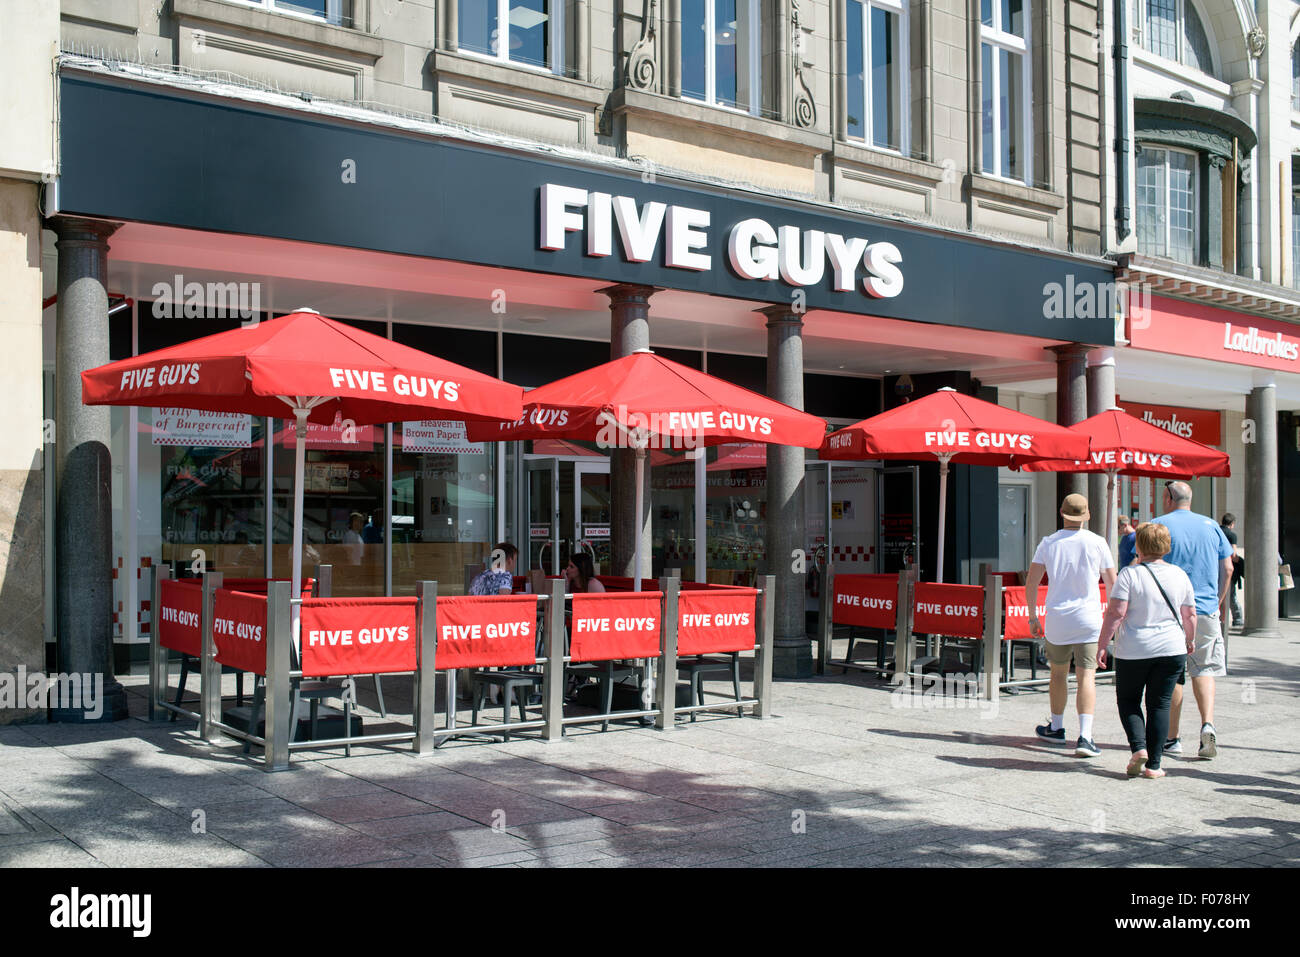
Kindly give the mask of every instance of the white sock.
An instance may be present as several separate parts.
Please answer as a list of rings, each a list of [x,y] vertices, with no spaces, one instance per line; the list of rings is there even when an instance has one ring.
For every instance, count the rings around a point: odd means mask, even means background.
[[[1088,740],[1092,740],[1092,729],[1094,716],[1091,714],[1079,714],[1080,732],[1080,737]]]
[[[1059,730],[1063,728],[1063,714],[1051,714],[1050,719],[1050,729],[1053,731]]]

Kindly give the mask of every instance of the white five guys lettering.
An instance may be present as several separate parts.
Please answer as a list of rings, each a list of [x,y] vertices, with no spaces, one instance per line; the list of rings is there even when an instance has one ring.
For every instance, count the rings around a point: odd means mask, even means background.
[[[663,238],[663,260],[666,267],[699,271],[711,271],[714,257],[708,252],[711,217],[710,211],[652,201],[640,203],[634,198],[547,183],[541,187],[538,246],[543,250],[564,251],[568,232],[584,233],[584,254],[590,257],[606,257],[614,254],[615,234],[625,260],[635,263],[652,261]],[[749,218],[731,225],[727,237],[727,258],[735,274],[746,280],[779,280],[794,287],[817,286],[830,273],[832,287],[839,292],[860,291],[874,298],[896,297],[903,290],[902,253],[892,244],[788,225],[774,226],[761,218]],[[859,282],[859,270],[865,273]]]

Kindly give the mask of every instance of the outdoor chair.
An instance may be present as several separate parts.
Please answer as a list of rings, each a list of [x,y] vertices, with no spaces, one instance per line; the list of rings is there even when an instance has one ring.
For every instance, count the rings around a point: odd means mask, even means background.
[[[526,705],[529,697],[543,680],[543,675],[538,672],[504,668],[496,671],[478,670],[473,677],[473,695],[471,725],[477,725],[479,711],[485,703],[489,686],[501,688],[501,701],[503,708],[503,724],[511,725],[511,704],[516,698],[521,722],[527,721]],[[507,743],[510,739],[510,732],[506,730],[503,738]]]
[[[885,649],[890,629],[863,629],[853,626],[848,626],[848,637],[849,643],[845,658],[846,664],[853,661],[852,654],[855,642],[859,641],[868,640],[867,636],[859,634],[860,631],[875,631],[877,670],[884,671],[886,667]],[[847,673],[848,667],[841,667],[841,674]]]
[[[181,668],[176,697],[173,704],[179,708],[186,692],[186,685],[191,669],[197,670],[197,658],[181,653]],[[232,673],[236,675],[236,687],[237,705],[242,706],[244,699],[244,686],[243,682],[244,672],[230,666],[223,666],[221,670],[222,675]],[[176,721],[178,716],[176,711],[170,713],[169,721]]]
[[[703,679],[705,674],[717,672],[731,672],[735,701],[742,700],[739,672],[739,652],[732,652],[725,658],[714,658],[703,655],[680,659],[677,663],[679,675],[684,673],[689,677],[691,686],[691,700],[700,705],[704,704],[704,694]],[[695,723],[698,712],[691,712],[690,721]],[[737,706],[737,717],[743,716],[743,707]]]
[[[566,677],[587,678],[594,678],[600,686],[602,707],[600,713],[608,715],[612,710],[614,687],[616,683],[626,678],[639,675],[641,669],[637,666],[611,660],[571,664],[565,667]],[[602,731],[608,731],[609,720],[605,719],[601,726]]]

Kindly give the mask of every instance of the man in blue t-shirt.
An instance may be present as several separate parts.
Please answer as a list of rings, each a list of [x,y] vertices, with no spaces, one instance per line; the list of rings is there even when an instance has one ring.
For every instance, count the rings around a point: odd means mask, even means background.
[[[1187,665],[1202,721],[1199,754],[1201,758],[1213,758],[1217,753],[1217,738],[1213,723],[1215,686],[1213,678],[1226,675],[1224,644],[1219,613],[1231,580],[1233,549],[1214,519],[1191,512],[1192,490],[1185,481],[1166,482],[1163,500],[1165,514],[1153,520],[1167,527],[1171,533],[1172,548],[1165,560],[1186,571],[1194,587],[1197,616],[1196,650],[1188,656]],[[1182,701],[1182,677],[1171,702],[1169,738],[1164,749],[1166,753],[1182,753],[1178,733]]]

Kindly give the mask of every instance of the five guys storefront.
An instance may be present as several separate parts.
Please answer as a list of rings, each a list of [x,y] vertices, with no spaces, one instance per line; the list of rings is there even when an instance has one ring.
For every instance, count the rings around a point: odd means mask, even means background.
[[[80,407],[79,373],[85,368],[305,307],[530,388],[645,347],[843,425],[946,385],[996,400],[982,375],[1051,379],[1061,367],[1080,379],[1089,348],[1114,345],[1114,317],[1049,318],[1043,302],[1049,289],[1111,288],[1108,263],[660,174],[608,157],[498,143],[443,127],[370,114],[365,124],[289,97],[234,89],[181,89],[175,81],[64,67],[60,85],[61,176],[57,198],[59,328],[48,310],[46,349],[62,417],[111,413]],[[558,570],[572,549],[591,551],[601,573],[630,574],[635,531],[631,461],[576,442],[471,444],[454,423],[423,422],[361,428],[313,428],[307,442],[305,565],[333,563],[336,594],[410,594],[417,579],[436,579],[446,595],[462,590],[465,570],[502,538],[521,546],[521,566]],[[805,450],[731,444],[698,456],[654,453],[647,497],[649,574],[680,566],[684,578],[743,584],[768,571],[778,577],[776,674],[797,676],[811,667],[804,615],[815,600],[818,567],[827,557],[858,571],[890,571],[912,556],[933,577],[937,465],[821,462]],[[293,439],[285,421],[114,407],[111,411],[112,496],[76,520],[104,524],[112,549],[101,561],[90,547],[60,556],[57,574],[93,575],[111,565],[114,636],[122,650],[147,642],[149,619],[141,569],[162,561],[187,569],[200,551],[208,566],[234,574],[282,575],[288,567]],[[950,482],[946,581],[971,581],[980,562],[999,563],[998,472],[957,466]],[[88,281],[102,285],[108,299],[69,295]],[[809,575],[784,558],[798,548],[812,555]]]

